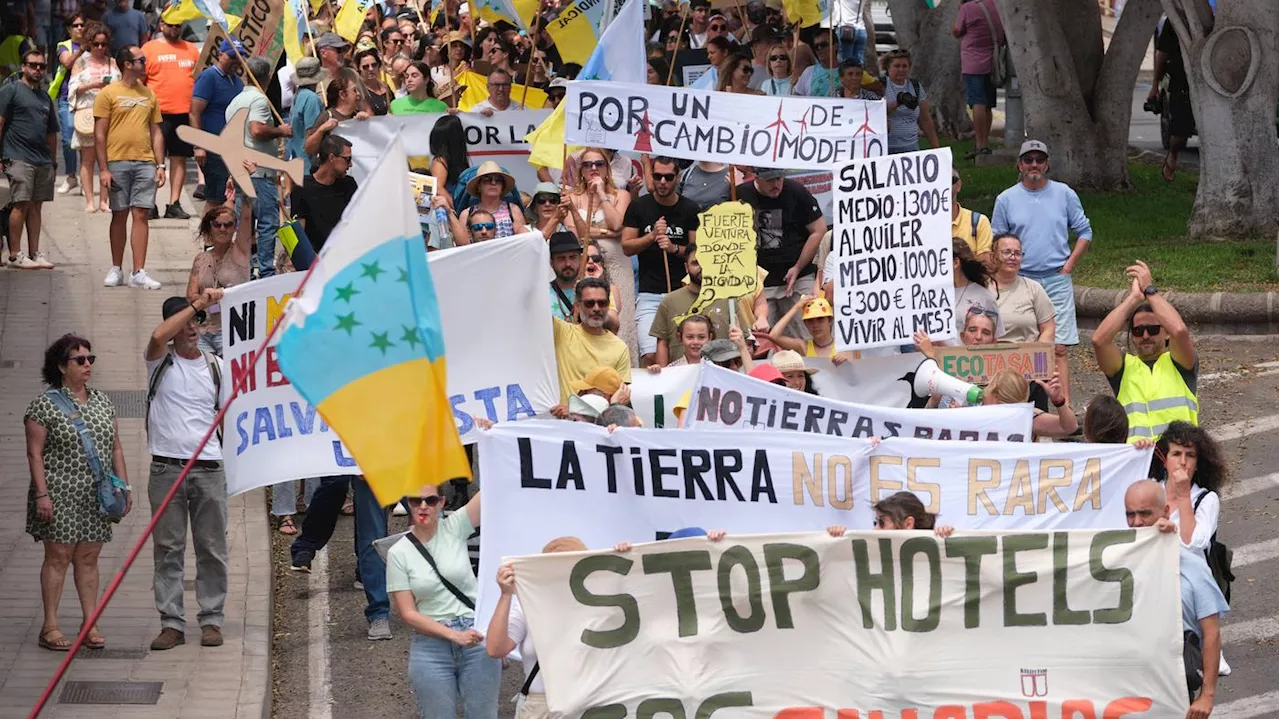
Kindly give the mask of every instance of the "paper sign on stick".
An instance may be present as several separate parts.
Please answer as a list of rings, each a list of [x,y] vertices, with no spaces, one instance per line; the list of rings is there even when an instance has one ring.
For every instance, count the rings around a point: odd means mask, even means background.
[[[955,319],[951,248],[951,150],[945,148],[845,162],[835,173],[835,235],[832,247],[838,257],[835,281],[836,347],[841,351],[910,344],[916,330],[925,331],[933,341],[955,338]]]
[[[702,270],[702,279],[700,292],[690,312],[701,313],[715,301],[734,299],[754,292],[757,284],[756,232],[754,226],[754,212],[750,205],[740,201],[719,203],[701,214],[697,240],[697,258]]]
[[[1053,343],[1000,343],[992,345],[936,347],[937,360],[942,371],[958,379],[973,384],[986,385],[995,373],[1004,369],[1010,369],[1029,379],[1048,379],[1053,375],[1055,361]]]

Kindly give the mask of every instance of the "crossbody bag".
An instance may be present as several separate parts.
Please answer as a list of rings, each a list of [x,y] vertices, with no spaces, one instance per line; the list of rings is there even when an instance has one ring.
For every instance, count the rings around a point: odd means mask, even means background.
[[[993,84],[997,87],[1002,87],[1009,78],[1009,52],[1007,43],[999,43],[998,40],[996,27],[989,11],[982,0],[978,0],[978,5],[988,26],[993,46],[992,68],[989,74]]]
[[[49,388],[44,394],[70,421],[77,434],[94,480],[95,493],[98,498],[99,509],[104,516],[112,522],[120,522],[125,515],[129,494],[128,485],[111,471],[103,467],[91,433],[84,420],[82,414],[69,397],[59,389]]]

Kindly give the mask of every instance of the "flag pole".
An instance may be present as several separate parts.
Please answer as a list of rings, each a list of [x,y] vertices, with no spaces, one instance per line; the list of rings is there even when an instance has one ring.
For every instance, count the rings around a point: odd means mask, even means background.
[[[676,65],[676,57],[680,49],[680,42],[683,35],[688,17],[690,4],[681,2],[681,21],[677,35],[676,45],[675,49],[672,53],[672,59],[668,74],[666,81],[666,86],[671,86],[672,79]]]
[[[526,105],[527,93],[530,85],[534,55],[538,48],[537,44],[539,29],[543,8],[543,4],[540,0],[535,16],[530,36],[531,48],[529,54],[529,59],[526,64],[525,75],[525,80],[522,90],[520,104],[520,109],[524,110]]]

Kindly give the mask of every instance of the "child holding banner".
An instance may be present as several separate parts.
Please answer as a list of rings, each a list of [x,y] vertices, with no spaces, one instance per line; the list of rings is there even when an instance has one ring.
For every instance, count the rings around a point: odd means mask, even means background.
[[[830,303],[824,298],[814,298],[803,294],[798,303],[791,307],[783,317],[766,333],[755,331],[756,336],[763,335],[783,349],[799,353],[806,357],[829,357],[836,366],[854,357],[852,352],[835,352],[834,313]],[[797,313],[803,311],[802,320],[812,339],[802,340],[790,336],[784,333]]]

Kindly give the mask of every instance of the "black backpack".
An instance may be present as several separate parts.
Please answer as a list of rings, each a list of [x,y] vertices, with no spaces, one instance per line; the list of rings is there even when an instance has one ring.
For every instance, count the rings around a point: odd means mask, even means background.
[[[1214,579],[1227,602],[1230,604],[1231,594],[1231,584],[1235,578],[1231,567],[1233,559],[1233,550],[1217,540],[1217,532],[1215,531],[1210,540],[1210,547],[1203,552]],[[1205,497],[1212,492],[1206,490],[1193,502],[1193,515]]]

